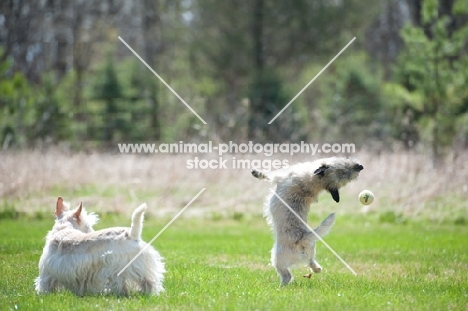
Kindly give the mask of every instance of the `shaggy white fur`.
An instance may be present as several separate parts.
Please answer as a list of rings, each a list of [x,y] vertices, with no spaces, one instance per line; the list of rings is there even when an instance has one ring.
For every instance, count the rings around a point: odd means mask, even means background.
[[[153,247],[141,240],[142,226],[146,204],[141,205],[133,212],[131,228],[121,227],[110,228],[94,231],[92,227],[98,221],[98,217],[93,213],[88,214],[81,204],[77,209],[70,210],[69,205],[59,196],[56,207],[56,223],[46,237],[46,243],[39,264],[39,276],[35,281],[35,288],[38,293],[46,293],[55,291],[61,288],[66,288],[78,295],[106,293],[121,295],[127,295],[133,291],[156,294],[164,291],[163,282],[165,267],[162,257]],[[125,270],[118,276],[117,274],[145,247],[144,252]]]
[[[251,171],[254,177],[271,181],[277,187],[273,189],[277,195],[282,198],[301,219],[306,222],[310,208],[310,204],[317,201],[319,193],[323,191],[328,191],[336,202],[340,200],[339,189],[358,177],[359,173],[364,167],[354,160],[344,158],[334,157],[294,165],[287,169],[266,173],[255,170]],[[310,267],[311,271],[317,273],[321,272],[322,268],[315,259],[315,243],[318,239],[289,208],[272,192],[266,199],[264,206],[264,215],[273,232],[275,241],[271,254],[272,265],[276,268],[281,280],[282,286],[292,282],[292,275],[289,268],[296,264],[305,263]],[[335,220],[335,214],[331,213],[314,231],[321,237],[328,233]]]

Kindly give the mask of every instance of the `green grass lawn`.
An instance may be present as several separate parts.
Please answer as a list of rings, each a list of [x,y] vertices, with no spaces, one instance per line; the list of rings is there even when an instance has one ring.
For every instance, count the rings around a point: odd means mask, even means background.
[[[272,240],[269,229],[263,219],[257,216],[236,215],[235,219],[179,219],[162,234],[154,244],[166,260],[167,273],[164,284],[167,292],[155,297],[136,295],[128,298],[108,296],[77,297],[66,291],[48,295],[38,296],[33,290],[33,281],[38,273],[37,266],[47,232],[52,227],[53,219],[0,219],[0,310],[92,310],[141,310],[145,309],[190,310],[197,309],[258,310],[468,310],[468,226],[449,224],[434,224],[427,222],[388,223],[380,221],[378,216],[338,216],[337,222],[326,240],[357,272],[357,277],[350,273],[322,244],[318,244],[317,257],[324,270],[321,274],[313,275],[311,279],[301,278],[307,271],[305,267],[297,267],[293,272],[295,280],[291,285],[281,288],[275,270],[269,264],[270,251]],[[168,219],[160,220],[150,218],[145,221],[144,239],[148,241],[166,224]],[[118,225],[129,225],[129,216],[103,215],[102,220],[95,229]],[[315,225],[321,220],[313,218],[310,222]]]

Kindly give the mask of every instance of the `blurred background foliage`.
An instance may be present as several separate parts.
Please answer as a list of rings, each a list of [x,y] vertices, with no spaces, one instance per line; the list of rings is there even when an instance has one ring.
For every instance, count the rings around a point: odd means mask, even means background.
[[[78,148],[115,149],[118,142],[148,142],[253,140],[259,142],[275,141],[352,142],[359,147],[370,140],[375,151],[399,148],[417,148],[431,153],[436,159],[468,148],[468,2],[461,0],[422,0],[340,1],[320,0],[287,2],[283,1],[145,0],[68,1],[52,0],[5,0],[0,3],[0,141],[2,150],[64,144]],[[122,37],[209,124],[204,125],[117,39]],[[358,39],[271,125],[266,124],[354,37]]]

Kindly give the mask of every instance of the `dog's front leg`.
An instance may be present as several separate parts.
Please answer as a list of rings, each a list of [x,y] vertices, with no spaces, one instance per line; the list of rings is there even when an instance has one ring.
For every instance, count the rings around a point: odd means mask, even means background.
[[[35,286],[36,292],[40,294],[45,293],[50,293],[56,291],[58,287],[58,283],[54,278],[47,276],[43,275],[36,278],[35,282]]]

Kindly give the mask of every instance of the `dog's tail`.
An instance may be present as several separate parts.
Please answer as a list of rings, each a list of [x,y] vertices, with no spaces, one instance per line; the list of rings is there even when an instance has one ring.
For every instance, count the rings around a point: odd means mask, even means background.
[[[261,171],[253,169],[252,168],[251,173],[252,175],[257,178],[260,179],[270,180],[270,179],[266,174]]]
[[[135,240],[139,240],[141,237],[142,230],[143,226],[144,212],[146,211],[147,207],[146,203],[143,203],[143,204],[136,208],[132,216],[132,220],[130,232],[130,239]]]
[[[323,237],[328,234],[335,221],[335,213],[332,213],[328,215],[328,217],[324,220],[323,220],[321,224],[314,230],[316,234],[317,234],[321,237]]]

